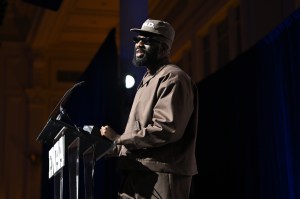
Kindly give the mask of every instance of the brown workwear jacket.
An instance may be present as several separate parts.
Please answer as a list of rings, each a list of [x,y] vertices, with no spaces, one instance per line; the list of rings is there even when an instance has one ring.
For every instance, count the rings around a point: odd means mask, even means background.
[[[117,141],[120,146],[119,156],[121,157],[120,165],[122,169],[127,169],[132,170],[145,168],[157,172],[166,172],[183,175],[193,175],[197,174],[197,168],[195,154],[197,127],[198,103],[196,86],[188,75],[176,65],[168,64],[163,66],[153,75],[146,73],[139,86],[134,100],[125,131]]]

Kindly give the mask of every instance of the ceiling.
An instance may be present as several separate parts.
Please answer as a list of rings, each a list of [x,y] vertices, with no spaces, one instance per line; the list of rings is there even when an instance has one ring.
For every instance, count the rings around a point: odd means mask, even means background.
[[[75,52],[88,54],[95,51],[99,47],[111,29],[119,27],[119,0],[63,0],[58,11],[55,11],[20,0],[7,0],[8,4],[2,26],[0,26],[0,37],[2,42],[25,42],[34,53],[39,54],[49,54],[63,52],[67,54]]]
[[[13,43],[24,45],[29,49],[35,60],[45,60],[51,64],[51,60],[57,60],[58,56],[62,61],[62,56],[65,63],[69,59],[79,63],[77,69],[82,70],[93,57],[95,53],[113,27],[117,30],[116,41],[119,46],[119,32],[120,0],[62,0],[59,9],[56,11],[31,3],[27,1],[60,1],[58,0],[3,0],[7,1],[7,5],[3,22],[0,26],[0,41],[9,45]],[[148,12],[151,13],[158,7],[173,7],[166,3],[156,0],[148,0]],[[59,61],[61,65],[70,65],[70,62],[64,64]]]
[[[101,44],[112,28],[117,28],[118,32],[119,22],[119,4],[120,0],[2,0],[7,2],[4,19],[2,25],[0,25],[0,41],[5,42],[26,42],[33,51],[42,51],[46,52],[57,51],[71,51],[83,49],[87,51],[93,50]],[[28,1],[44,2],[61,1],[60,7],[57,11],[51,10],[41,6],[32,3],[28,3]],[[148,0],[149,13],[153,11],[160,1],[158,0]]]

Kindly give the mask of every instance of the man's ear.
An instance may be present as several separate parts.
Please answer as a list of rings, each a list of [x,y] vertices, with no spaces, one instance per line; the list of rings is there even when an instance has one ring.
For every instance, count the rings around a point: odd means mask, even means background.
[[[170,52],[170,50],[168,46],[164,43],[162,43],[161,46],[161,51],[164,57],[165,56],[169,56]]]

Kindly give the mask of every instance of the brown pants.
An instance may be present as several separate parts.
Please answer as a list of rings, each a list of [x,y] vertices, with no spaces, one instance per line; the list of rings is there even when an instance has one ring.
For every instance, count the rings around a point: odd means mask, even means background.
[[[185,176],[167,173],[150,172],[138,171],[131,171],[126,174],[123,182],[122,187],[121,193],[119,193],[120,199],[188,199],[189,197],[190,188],[191,184],[192,176]]]

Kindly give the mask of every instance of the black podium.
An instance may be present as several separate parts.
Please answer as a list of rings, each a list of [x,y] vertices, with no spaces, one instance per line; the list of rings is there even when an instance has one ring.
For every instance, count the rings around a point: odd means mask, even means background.
[[[84,175],[84,181],[85,199],[94,199],[94,177],[93,179],[95,162],[105,155],[110,150],[114,147],[114,143],[99,134],[99,129],[95,126],[84,126],[83,128],[79,128],[70,122],[68,116],[64,111],[62,105],[76,87],[82,85],[82,83],[78,83],[68,90],[51,114],[46,124],[41,132],[37,137],[37,141],[53,146],[49,151],[49,179],[54,177],[54,199],[62,199],[64,187],[63,178],[64,168],[68,167],[69,185],[69,195],[71,199],[79,199],[79,165],[80,161],[83,161]],[[66,158],[69,162],[65,162]]]

